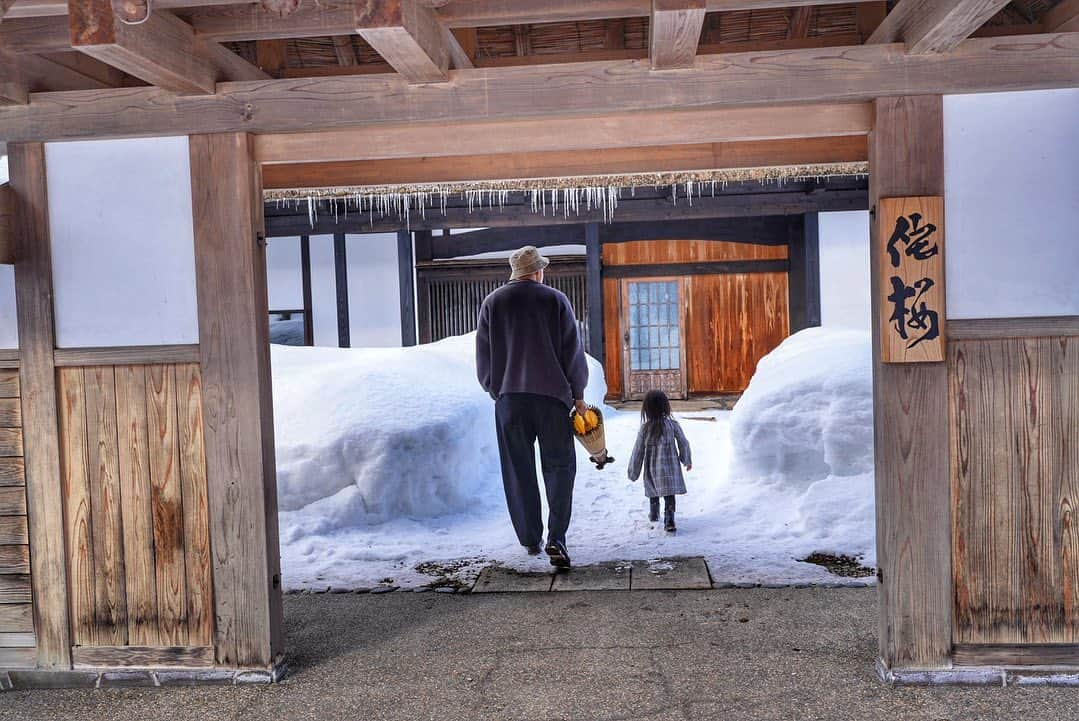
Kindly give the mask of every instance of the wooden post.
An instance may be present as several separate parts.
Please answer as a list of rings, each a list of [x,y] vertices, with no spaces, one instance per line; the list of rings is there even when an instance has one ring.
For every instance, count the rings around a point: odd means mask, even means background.
[[[313,329],[313,308],[311,274],[310,243],[310,236],[304,235],[300,237],[301,265],[302,298],[304,318],[304,337],[303,342],[305,346],[314,346]]]
[[[888,668],[940,668],[949,666],[952,637],[951,510],[949,468],[948,381],[945,363],[882,364],[880,357],[879,259],[883,244],[875,222],[871,222],[871,275],[872,279],[877,542],[879,575],[879,630],[881,659]],[[938,95],[879,99],[875,103],[875,125],[870,137],[870,204],[875,209],[881,197],[944,195],[942,98]]]
[[[15,283],[20,349],[20,379],[34,621],[38,653],[38,668],[57,670],[71,668],[71,641],[68,616],[67,577],[57,414],[56,379],[53,354],[55,346],[51,249],[44,145],[39,143],[8,145],[11,183],[14,200],[14,231],[18,247],[15,269]]]
[[[418,342],[422,344],[432,342],[432,333],[430,313],[429,282],[422,274],[417,273],[416,278],[417,320]],[[417,265],[421,262],[433,260],[433,233],[429,230],[414,231],[414,252]]]
[[[334,233],[334,258],[336,301],[336,312],[339,347],[344,348],[351,347],[347,267],[346,242],[346,237],[344,233]]]
[[[261,182],[246,133],[192,135],[190,143],[199,323],[216,626],[215,648],[218,665],[267,668],[274,664],[282,649],[280,568],[268,327],[265,250],[262,228]]]
[[[598,223],[588,223],[585,228],[586,262],[586,289],[588,304],[588,353],[602,363],[605,362],[604,343],[604,301],[602,273],[602,250]]]
[[[405,230],[400,230],[397,234],[397,251],[399,271],[399,287],[402,334],[402,346],[416,346],[416,327],[414,270],[412,232]]]
[[[14,263],[16,254],[16,246],[14,234],[14,201],[13,192],[9,184],[0,182],[0,263],[9,264]]]
[[[818,217],[817,213],[807,213],[802,216],[792,216],[790,226],[788,291],[789,295],[789,325],[791,334],[806,328],[821,326],[820,267]]]

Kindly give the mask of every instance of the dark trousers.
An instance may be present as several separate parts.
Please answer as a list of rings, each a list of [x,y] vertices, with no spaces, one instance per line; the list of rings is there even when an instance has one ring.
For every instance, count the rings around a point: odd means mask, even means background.
[[[543,526],[535,456],[535,442],[539,442],[541,466],[549,511],[548,524],[548,540],[564,542],[572,511],[572,495],[576,471],[576,457],[568,408],[558,399],[542,395],[515,393],[502,395],[496,402],[496,423],[503,481],[509,514],[520,543],[525,546],[538,545],[543,541]]]
[[[676,504],[675,498],[677,497],[673,495],[663,496],[665,508],[665,510],[674,512]],[[652,497],[649,499],[651,509],[658,513],[660,501],[660,497]]]

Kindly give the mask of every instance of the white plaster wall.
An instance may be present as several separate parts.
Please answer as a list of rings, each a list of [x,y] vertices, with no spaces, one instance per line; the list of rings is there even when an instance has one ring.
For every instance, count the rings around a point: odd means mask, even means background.
[[[869,331],[871,326],[871,298],[869,216],[868,211],[819,213],[819,229],[821,304],[822,325],[826,327],[841,327]]]
[[[1068,315],[1079,314],[1079,89],[953,96],[944,97],[946,264],[947,317],[951,318],[981,318]]]
[[[47,143],[46,156],[54,276],[56,337],[59,347],[78,347],[198,343],[198,327],[188,141],[187,137]]]
[[[0,349],[14,349],[18,347],[18,341],[14,281],[14,269],[12,265],[0,265]]]
[[[268,299],[270,309],[301,309],[303,305],[300,242],[299,237],[287,237],[285,238],[270,238],[266,247]]]

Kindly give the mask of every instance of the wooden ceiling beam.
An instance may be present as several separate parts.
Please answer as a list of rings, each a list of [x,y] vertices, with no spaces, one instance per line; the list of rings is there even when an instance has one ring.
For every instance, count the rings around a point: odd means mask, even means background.
[[[270,79],[268,75],[219,44],[198,39],[189,25],[168,12],[152,11],[145,22],[138,24],[125,24],[115,13],[111,0],[69,0],[70,41],[71,47],[163,89],[179,93],[214,94],[218,80],[251,80]]]
[[[706,0],[652,0],[651,15],[649,29],[649,53],[652,69],[658,70],[692,67],[696,55],[706,11]]]
[[[1047,12],[1044,19],[1045,28],[1047,32],[1079,32],[1079,0],[1064,0]]]
[[[912,56],[899,44],[698,56],[693,68],[677,73],[653,73],[647,64],[635,60],[451,71],[452,82],[414,88],[398,75],[363,75],[322,79],[288,79],[218,84],[216,95],[177,98],[154,87],[35,95],[29,106],[0,109],[0,139],[15,141],[227,132],[279,132],[427,121],[444,122],[558,117],[652,110],[855,101],[907,95],[1008,91],[1079,86],[1079,33],[968,39],[950,53]]]
[[[973,33],[1007,4],[1010,0],[900,0],[867,40],[869,44],[904,42],[911,53],[918,54],[948,52]]]
[[[450,56],[447,41],[457,42],[440,24],[434,10],[414,0],[367,0],[357,3],[355,27],[357,32],[399,73],[411,83],[437,83],[447,81]]]

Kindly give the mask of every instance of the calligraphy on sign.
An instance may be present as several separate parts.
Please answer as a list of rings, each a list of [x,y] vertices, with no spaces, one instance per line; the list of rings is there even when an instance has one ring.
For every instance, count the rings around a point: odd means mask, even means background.
[[[881,360],[888,363],[943,361],[944,357],[944,245],[943,198],[938,196],[882,198],[877,207],[878,241],[884,245],[879,255],[881,267],[880,284]]]

